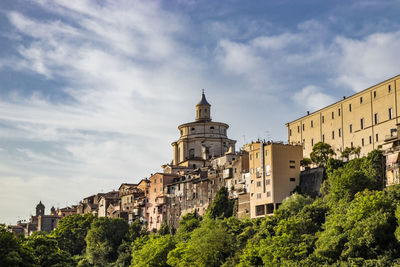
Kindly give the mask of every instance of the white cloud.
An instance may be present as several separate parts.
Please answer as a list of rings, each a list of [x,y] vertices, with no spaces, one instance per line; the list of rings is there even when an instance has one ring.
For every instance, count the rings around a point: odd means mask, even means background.
[[[310,85],[303,88],[298,92],[294,94],[293,99],[294,101],[308,109],[308,110],[312,112],[331,104],[335,102],[335,98],[330,95],[326,94],[322,92],[322,88],[312,85]]]
[[[338,74],[337,81],[342,84],[348,86],[355,91],[360,91],[379,82],[399,74],[400,66],[400,62],[396,56],[400,48],[400,31],[396,32],[376,33],[370,35],[360,40],[356,40],[339,36],[336,40],[336,43],[339,47],[341,52],[339,56]]]

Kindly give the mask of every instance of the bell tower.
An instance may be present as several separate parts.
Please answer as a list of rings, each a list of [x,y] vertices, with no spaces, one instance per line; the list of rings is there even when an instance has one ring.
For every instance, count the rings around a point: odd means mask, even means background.
[[[43,215],[44,215],[45,211],[45,207],[42,203],[41,200],[38,205],[36,207],[36,216]]]
[[[211,106],[207,101],[205,96],[204,89],[202,89],[202,94],[200,102],[196,105],[196,122],[207,122],[211,121],[210,111],[211,107]]]

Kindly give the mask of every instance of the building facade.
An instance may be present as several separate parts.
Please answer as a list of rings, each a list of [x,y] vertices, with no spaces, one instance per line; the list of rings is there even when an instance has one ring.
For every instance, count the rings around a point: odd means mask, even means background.
[[[211,114],[211,106],[207,101],[203,90],[200,102],[196,106],[196,118],[194,122],[186,123],[179,126],[180,136],[179,140],[172,143],[173,151],[173,159],[171,165],[163,165],[164,172],[176,172],[183,169],[187,172],[193,169],[206,166],[212,157],[218,157],[225,154],[228,150],[235,151],[235,145],[236,141],[232,140],[227,137],[227,130],[230,126],[224,123],[212,121]]]
[[[330,144],[338,155],[347,147],[361,147],[361,156],[365,156],[369,152],[381,146],[384,142],[386,136],[393,134],[399,121],[399,111],[400,106],[398,102],[400,95],[400,76],[397,76],[373,86],[333,104],[295,120],[286,124],[288,132],[288,142],[291,144],[299,144],[303,146],[303,156],[309,157],[313,146],[320,141]]]
[[[291,195],[291,194],[299,184],[300,172],[300,162],[303,158],[302,153],[302,146],[298,145],[291,145],[280,143],[276,143],[260,141],[248,144],[244,147],[249,153],[250,185],[250,218],[262,217],[266,215],[271,214],[276,210],[285,198]]]

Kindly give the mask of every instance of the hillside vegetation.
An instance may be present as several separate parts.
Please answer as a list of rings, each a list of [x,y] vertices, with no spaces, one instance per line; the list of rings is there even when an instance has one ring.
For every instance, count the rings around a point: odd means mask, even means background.
[[[123,219],[96,218],[90,215],[76,215],[67,217],[61,220],[58,227],[51,234],[37,233],[27,238],[16,237],[3,225],[0,229],[0,266],[183,266],[358,266],[390,266],[400,264],[400,185],[383,188],[384,170],[382,151],[372,151],[367,157],[354,159],[344,163],[338,160],[328,159],[326,163],[326,179],[322,188],[322,197],[314,199],[297,193],[285,200],[273,216],[255,220],[245,219],[240,220],[235,217],[234,204],[228,197],[226,187],[220,190],[205,216],[201,217],[194,213],[188,214],[182,217],[179,228],[173,232],[165,224],[158,233],[147,233],[138,221],[128,225]]]

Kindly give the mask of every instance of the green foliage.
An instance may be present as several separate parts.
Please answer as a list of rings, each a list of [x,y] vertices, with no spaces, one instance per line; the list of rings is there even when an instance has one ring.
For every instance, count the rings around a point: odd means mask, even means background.
[[[153,234],[153,235],[141,237],[136,240],[133,245],[133,249],[131,266],[167,266],[167,256],[170,251],[174,249],[175,243],[172,236],[168,235],[161,235]]]
[[[163,223],[158,231],[158,234],[162,235],[166,235],[171,234],[171,230],[169,226],[164,222]]]
[[[87,244],[86,251],[86,256],[89,263],[98,266],[106,266],[110,263],[116,261],[118,257],[118,249],[121,244],[126,237],[129,230],[129,226],[127,222],[121,218],[117,218],[113,219],[105,217],[100,217],[102,218],[97,218],[93,221],[85,239]]]
[[[399,243],[396,241],[394,233],[396,225],[395,222],[395,216],[396,202],[391,198],[392,194],[382,191],[369,191],[367,190],[361,193],[357,193],[353,201],[349,203],[342,201],[330,212],[324,225],[324,230],[319,235],[316,245],[315,253],[321,260],[332,263],[338,260],[347,260],[359,258],[366,259],[377,259],[384,254],[393,257],[399,252]]]
[[[182,217],[179,222],[179,226],[175,235],[175,239],[179,242],[184,241],[190,238],[190,235],[194,229],[198,228],[200,226],[202,218],[198,215],[196,211],[192,212],[194,213],[189,213],[183,216]]]
[[[55,238],[60,248],[68,252],[72,255],[80,255],[84,253],[86,246],[85,238],[93,220],[94,216],[90,214],[83,215],[74,215],[65,217],[59,221],[56,229],[51,232],[50,236]]]
[[[234,207],[234,201],[228,198],[229,194],[227,189],[226,187],[222,187],[216,194],[216,195],[213,201],[209,207],[207,211],[207,215],[206,216],[213,219],[220,218],[227,218],[232,216]]]
[[[368,189],[373,190],[382,189],[384,176],[384,163],[382,151],[373,150],[375,151],[370,152],[367,157],[354,159],[350,161],[346,164],[336,169],[332,167],[327,171],[328,175],[328,179],[325,181],[321,190],[323,194],[330,203],[334,206],[340,200],[351,201],[356,193]],[[331,160],[327,161],[331,163]]]
[[[321,142],[319,142],[314,145],[314,146],[311,153],[310,152],[310,157],[312,161],[320,166],[325,166],[329,158],[335,155],[335,153],[334,151],[329,144]]]
[[[24,247],[28,248],[32,253],[37,264],[44,267],[51,266],[76,266],[74,261],[69,253],[60,249],[57,244],[57,241],[43,232],[35,232],[30,236],[28,237],[24,243]]]
[[[307,167],[312,164],[312,160],[309,158],[304,158],[300,161],[300,165],[303,167]]]
[[[303,196],[303,195],[296,193],[291,196],[285,199],[278,209],[275,213],[276,216],[280,219],[287,218],[295,215],[306,205],[313,203],[314,200],[312,198]]]
[[[176,248],[169,253],[167,263],[172,266],[221,266],[229,256],[233,255],[234,249],[234,239],[233,234],[229,233],[227,228],[221,219],[214,220],[207,217],[202,223],[200,227],[194,230],[189,241],[179,243]]]
[[[35,266],[34,257],[33,259],[32,251],[22,245],[22,240],[16,238],[14,234],[8,230],[4,224],[0,224],[0,266]]]

